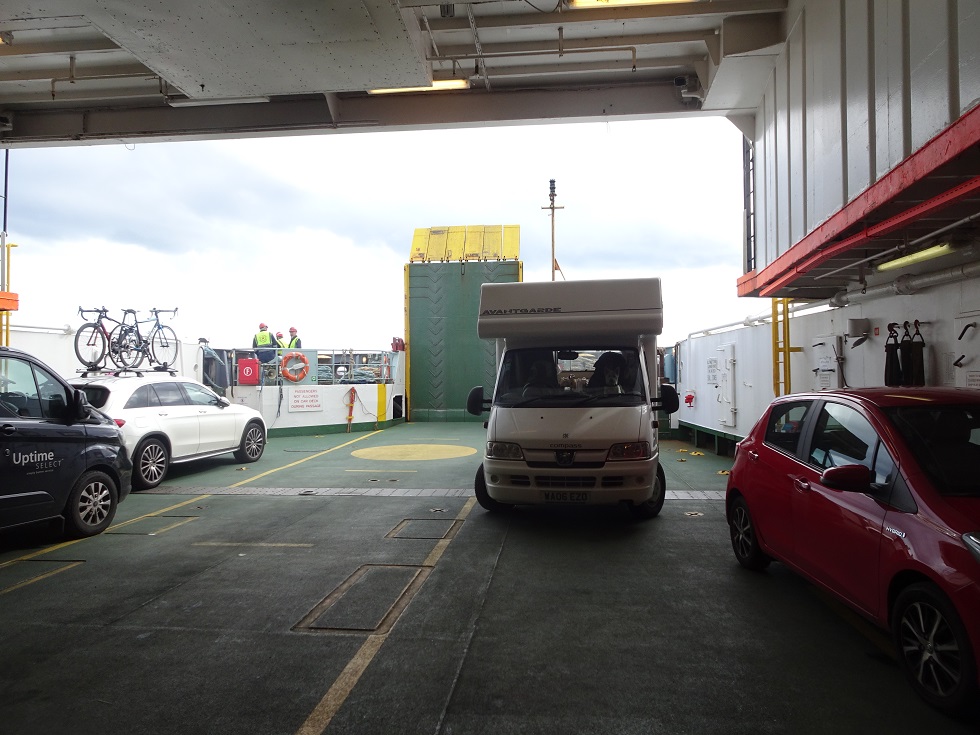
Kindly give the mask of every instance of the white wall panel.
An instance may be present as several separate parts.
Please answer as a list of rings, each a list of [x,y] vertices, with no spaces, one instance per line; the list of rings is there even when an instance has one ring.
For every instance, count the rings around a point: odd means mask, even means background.
[[[775,70],[774,112],[775,116],[775,166],[777,178],[776,183],[776,220],[774,248],[777,256],[785,252],[790,246],[790,229],[794,174],[790,164],[792,159],[790,151],[791,132],[788,99],[790,86],[786,66],[780,65]]]
[[[757,208],[757,216],[763,216],[764,227],[757,228],[761,242],[757,243],[757,269],[775,260],[778,256],[777,247],[777,229],[779,198],[776,185],[777,179],[777,162],[776,145],[777,137],[775,79],[775,74],[764,99],[762,117],[764,124],[765,135],[760,146],[764,152],[764,165],[757,169],[765,177],[762,196],[766,199],[761,214]],[[757,199],[761,196],[757,193]]]
[[[958,96],[958,89],[951,89],[950,62],[950,33],[947,2],[924,2],[917,0],[910,3],[909,10],[910,28],[916,31],[909,36],[909,82],[911,105],[911,143],[913,151],[918,149],[951,123],[950,106],[951,97]]]
[[[807,42],[805,46],[806,71],[805,101],[805,129],[806,133],[808,170],[812,175],[805,177],[808,220],[804,231],[794,232],[794,243],[843,205],[843,176],[844,164],[842,118],[842,42],[840,5],[835,2],[823,3],[819,13],[807,13],[805,20]]]
[[[906,86],[904,76],[906,52],[903,4],[900,0],[875,0],[873,20],[875,55],[875,115],[877,131],[876,178],[881,177],[906,157],[905,144],[906,112],[905,108]]]
[[[806,44],[805,31],[806,17],[805,13],[790,35],[788,42],[788,66],[787,70],[789,111],[788,118],[788,137],[790,165],[789,180],[789,229],[781,228],[780,248],[783,253],[806,233],[808,190],[806,119]]]
[[[769,262],[774,258],[769,257],[766,248],[767,244],[773,241],[771,235],[767,230],[770,220],[770,198],[767,187],[772,185],[774,178],[770,169],[771,156],[766,144],[771,138],[766,131],[771,125],[771,111],[765,104],[755,118],[755,128],[754,139],[764,143],[754,147],[755,197],[755,235],[754,268],[758,269],[762,264]]]
[[[957,46],[960,112],[964,112],[980,102],[980,44],[980,0],[959,0],[957,5],[959,16],[958,42]]]
[[[845,90],[844,94],[846,141],[846,196],[848,201],[867,188],[871,182],[871,173],[874,169],[874,152],[871,129],[872,114],[870,74],[872,58],[869,45],[869,5],[867,0],[859,1],[844,2],[844,64]]]

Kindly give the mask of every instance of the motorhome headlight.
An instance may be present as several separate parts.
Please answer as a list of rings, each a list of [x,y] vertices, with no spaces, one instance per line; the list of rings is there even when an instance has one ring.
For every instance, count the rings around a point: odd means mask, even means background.
[[[980,532],[969,532],[962,535],[962,539],[975,558],[980,562]]]
[[[487,449],[486,456],[490,458],[508,460],[524,460],[521,448],[518,444],[503,442],[495,442],[491,441],[487,443]]]
[[[609,451],[607,461],[628,460],[643,460],[651,458],[650,444],[646,441],[637,441],[639,442],[624,443],[613,445]]]

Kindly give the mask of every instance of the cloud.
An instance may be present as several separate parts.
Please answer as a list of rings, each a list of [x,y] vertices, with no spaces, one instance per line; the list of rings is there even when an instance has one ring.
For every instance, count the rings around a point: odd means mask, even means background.
[[[183,339],[209,338],[218,347],[248,346],[260,320],[284,331],[296,325],[306,345],[330,348],[381,348],[403,333],[403,272],[415,228],[445,225],[520,224],[526,280],[550,280],[551,229],[548,180],[556,179],[555,255],[568,279],[657,275],[664,279],[666,339],[759,310],[735,299],[735,279],[741,274],[742,222],[741,135],[721,117],[690,120],[575,124],[454,130],[316,135],[259,139],[33,149],[11,151],[8,239],[20,244],[14,252],[12,289],[22,295],[14,324],[78,325],[77,306],[181,308],[172,325]]]

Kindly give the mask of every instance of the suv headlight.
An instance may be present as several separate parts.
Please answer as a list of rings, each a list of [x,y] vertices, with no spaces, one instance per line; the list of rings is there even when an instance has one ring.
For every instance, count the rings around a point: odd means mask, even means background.
[[[645,441],[623,443],[614,445],[610,448],[607,459],[608,461],[627,460],[643,460],[651,458],[650,443]]]
[[[521,448],[518,444],[502,442],[492,442],[487,442],[486,456],[489,458],[508,460],[524,460]]]
[[[980,532],[969,532],[962,535],[962,539],[977,561],[980,562]]]

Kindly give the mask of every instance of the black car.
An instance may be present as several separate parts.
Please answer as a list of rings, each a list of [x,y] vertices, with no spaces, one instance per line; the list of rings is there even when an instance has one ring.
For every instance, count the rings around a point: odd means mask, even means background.
[[[120,430],[112,420],[89,404],[83,392],[75,390],[41,361],[20,350],[0,346],[0,530],[40,521],[62,519],[68,535],[79,537],[95,535],[105,530],[113,519],[117,506],[131,491],[132,464],[122,440]]]

